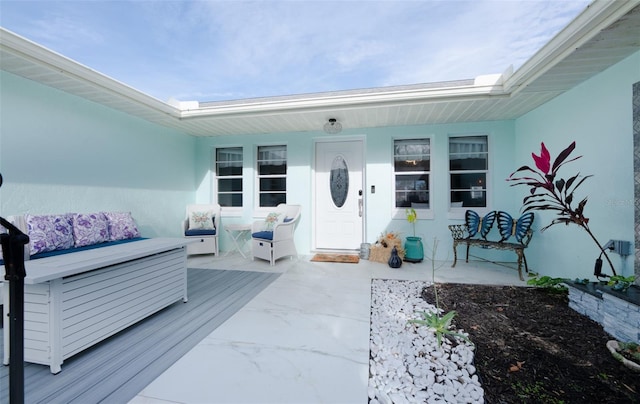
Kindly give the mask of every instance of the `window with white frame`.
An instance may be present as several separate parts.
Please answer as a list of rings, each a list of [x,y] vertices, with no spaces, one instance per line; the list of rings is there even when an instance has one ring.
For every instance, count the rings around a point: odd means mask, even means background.
[[[215,153],[217,200],[221,207],[242,207],[242,203],[243,187],[242,182],[243,160],[243,151],[242,147],[230,147],[226,148],[217,148]]]
[[[476,135],[472,136],[458,136],[449,138],[449,160],[450,182],[450,207],[487,207],[487,190],[488,160],[489,156],[488,147],[488,136],[484,135]]]
[[[394,167],[395,189],[395,208],[401,208],[412,207],[418,209],[429,209],[430,205],[430,139],[426,138],[420,139],[400,139],[394,140]]]
[[[257,171],[258,197],[259,207],[274,207],[281,203],[286,203],[287,149],[285,145],[273,145],[271,146],[258,146],[257,151]]]

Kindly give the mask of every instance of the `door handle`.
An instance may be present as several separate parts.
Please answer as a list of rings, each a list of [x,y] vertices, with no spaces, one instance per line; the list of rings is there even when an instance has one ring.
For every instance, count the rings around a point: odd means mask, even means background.
[[[359,217],[363,217],[363,200],[364,199],[360,198],[358,200],[358,205]]]

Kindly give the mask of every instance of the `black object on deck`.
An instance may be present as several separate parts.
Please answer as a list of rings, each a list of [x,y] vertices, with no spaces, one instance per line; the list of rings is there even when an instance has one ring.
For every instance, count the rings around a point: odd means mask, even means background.
[[[29,243],[29,237],[5,219],[0,216],[0,225],[8,230],[8,234],[4,233],[0,234],[0,240],[5,270],[5,280],[9,281],[9,306],[10,348],[9,390],[10,404],[24,404],[24,279],[26,275],[24,263],[24,246]],[[0,174],[0,187],[2,184],[2,178]]]

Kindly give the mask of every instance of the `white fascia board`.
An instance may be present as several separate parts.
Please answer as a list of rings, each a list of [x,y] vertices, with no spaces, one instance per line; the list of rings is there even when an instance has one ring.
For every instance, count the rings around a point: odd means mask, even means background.
[[[382,106],[405,105],[414,102],[432,101],[437,102],[445,102],[453,100],[494,98],[498,96],[510,96],[502,91],[502,85],[496,83],[501,81],[495,79],[489,82],[482,82],[478,85],[421,89],[402,90],[373,92],[369,92],[365,94],[356,94],[309,97],[269,101],[264,99],[259,102],[235,103],[205,107],[195,110],[183,111],[181,115],[183,119],[203,117],[222,116],[263,113],[286,112],[338,107],[343,108],[358,106]]]
[[[606,28],[640,4],[640,0],[595,0],[571,22],[528,60],[503,83],[505,92],[510,92],[514,95],[563,60],[574,51],[582,46]]]
[[[79,81],[87,83],[103,90],[146,106],[159,112],[179,118],[179,110],[172,106],[92,69],[75,61],[5,29],[0,26],[0,48],[27,60],[37,65],[42,66]]]

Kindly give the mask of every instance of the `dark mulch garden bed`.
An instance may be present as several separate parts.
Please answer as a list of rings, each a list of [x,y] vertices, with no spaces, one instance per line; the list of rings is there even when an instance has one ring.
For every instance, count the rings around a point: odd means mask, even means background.
[[[485,402],[493,403],[640,403],[640,374],[632,372],[614,359],[606,347],[606,342],[613,338],[597,323],[569,308],[566,293],[554,293],[548,289],[515,287],[450,284],[437,284],[440,307],[446,311],[455,310],[458,314],[453,321],[456,327],[465,330],[476,345],[475,364],[485,392]],[[433,286],[423,290],[423,299],[434,304]]]

